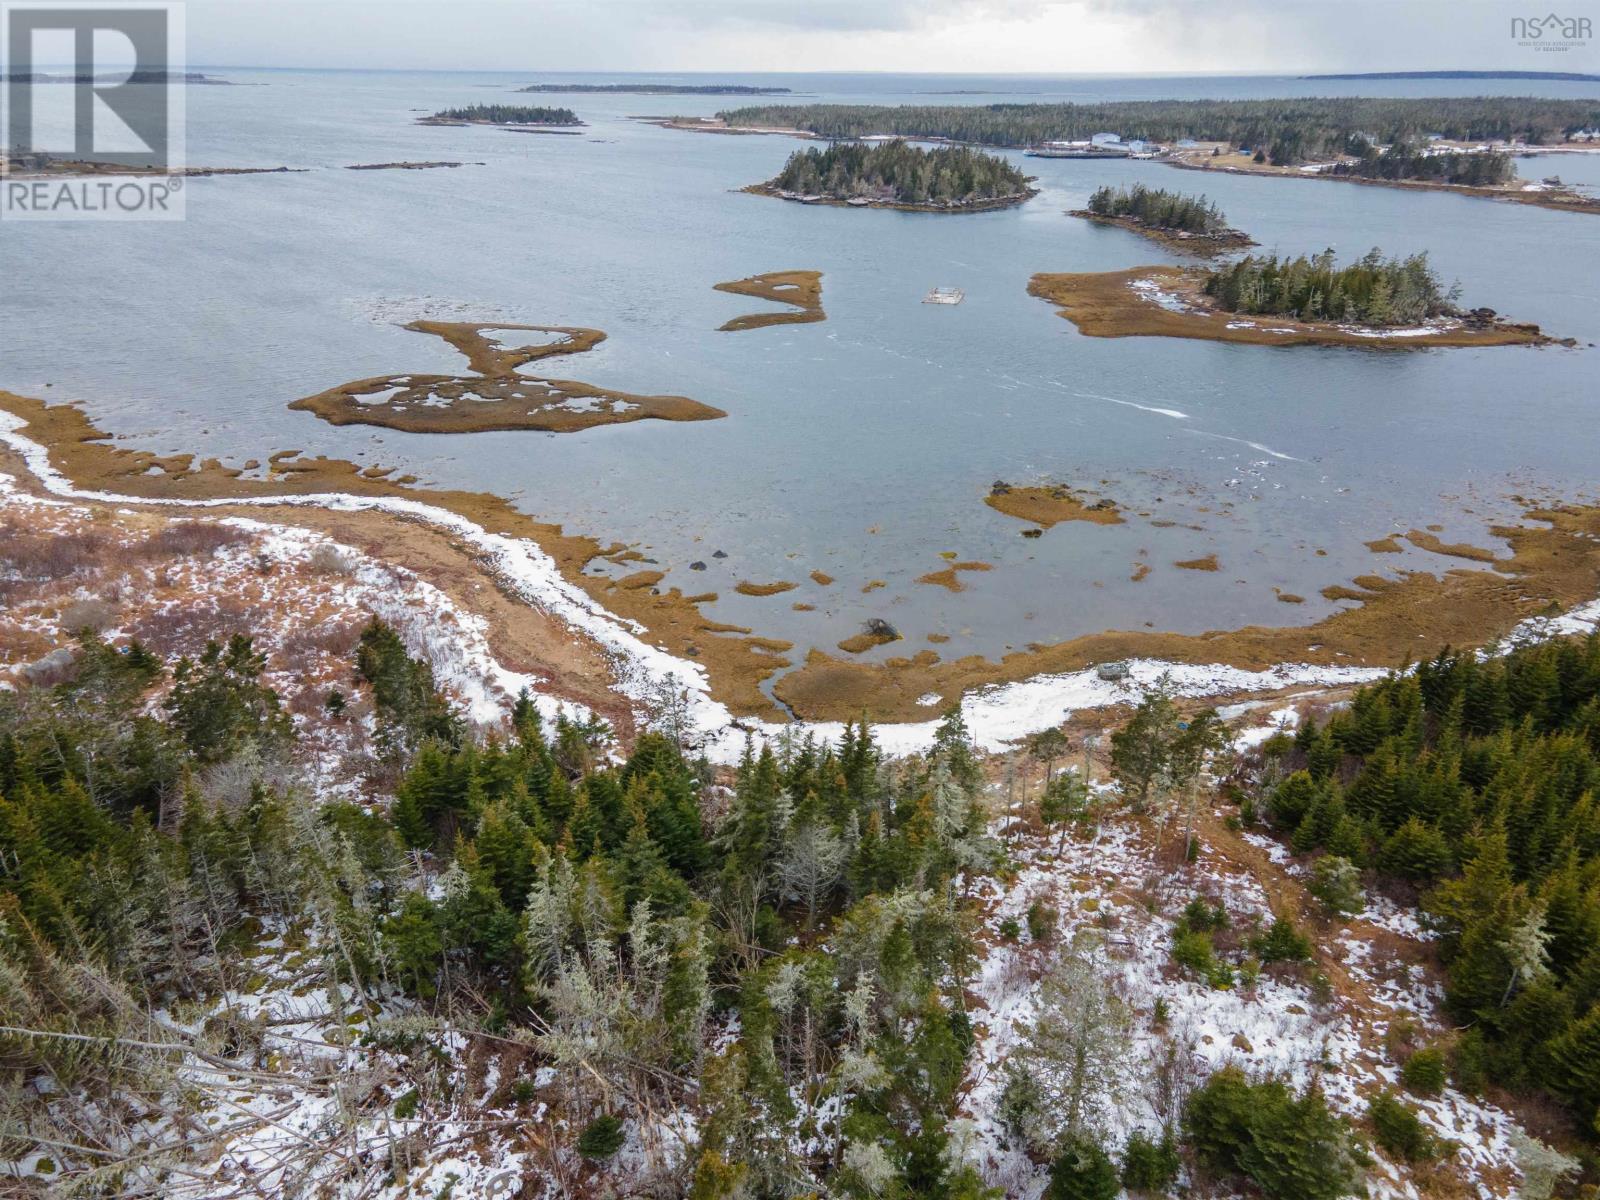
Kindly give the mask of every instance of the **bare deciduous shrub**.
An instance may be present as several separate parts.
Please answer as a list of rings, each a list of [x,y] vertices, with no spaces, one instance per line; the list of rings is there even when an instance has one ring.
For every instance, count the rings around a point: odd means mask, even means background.
[[[316,626],[291,629],[284,637],[274,659],[281,669],[295,675],[307,675],[318,671],[324,664],[321,660],[326,657],[336,660],[347,668],[352,663],[365,621],[361,619],[328,621]]]
[[[230,632],[254,628],[259,624],[261,613],[256,606],[229,596],[194,601],[180,605],[168,605],[140,615],[130,624],[129,633],[154,652],[164,656],[198,655],[209,640],[225,641]]]
[[[75,602],[67,606],[59,616],[61,630],[71,633],[87,630],[97,633],[109,628],[116,621],[117,611],[114,606],[101,599],[88,599]]]
[[[317,575],[349,576],[355,571],[357,564],[353,555],[335,544],[324,542],[316,547],[307,560],[307,569]]]
[[[303,718],[314,718],[324,714],[326,702],[326,691],[310,688],[299,688],[290,692],[284,699],[284,706],[291,715]]]
[[[61,580],[99,563],[108,546],[108,539],[97,533],[40,534],[23,531],[12,525],[0,526],[0,577],[0,597],[7,598],[40,583]]]
[[[194,556],[209,556],[221,549],[242,544],[251,540],[251,535],[246,531],[230,526],[204,521],[183,521],[170,524],[138,547],[137,552],[143,557],[154,559]]]

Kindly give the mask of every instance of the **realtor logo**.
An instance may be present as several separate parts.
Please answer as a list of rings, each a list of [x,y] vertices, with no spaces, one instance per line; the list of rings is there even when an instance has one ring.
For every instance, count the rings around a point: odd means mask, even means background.
[[[1592,35],[1592,23],[1589,17],[1565,17],[1553,12],[1542,16],[1520,17],[1511,19],[1511,37],[1524,47],[1547,52],[1563,52],[1585,46]]]
[[[0,0],[0,136],[5,137],[0,169],[0,219],[179,219],[182,214],[182,157],[185,75],[182,69],[182,5],[171,3],[88,4],[62,0]]]

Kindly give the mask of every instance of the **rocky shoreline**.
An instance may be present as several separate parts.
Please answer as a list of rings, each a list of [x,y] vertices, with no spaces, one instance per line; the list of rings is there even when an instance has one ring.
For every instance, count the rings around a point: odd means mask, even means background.
[[[1028,188],[1023,192],[1005,196],[961,201],[919,203],[915,204],[892,200],[863,197],[840,198],[819,194],[804,194],[783,190],[768,184],[752,184],[740,190],[745,192],[802,204],[857,208],[889,209],[898,211],[949,214],[991,211],[1020,205],[1038,194],[1038,188]]]
[[[1208,257],[1245,249],[1259,244],[1241,230],[1230,228],[1212,233],[1199,234],[1151,225],[1129,216],[1112,216],[1093,212],[1086,209],[1069,210],[1067,215],[1086,220],[1099,225],[1117,227],[1140,235],[1179,252]]]

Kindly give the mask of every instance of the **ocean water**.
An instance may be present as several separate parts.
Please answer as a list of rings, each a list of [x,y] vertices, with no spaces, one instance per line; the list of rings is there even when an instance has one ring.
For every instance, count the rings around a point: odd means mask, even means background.
[[[588,122],[580,137],[415,126],[413,119],[442,107],[513,99],[512,88],[556,75],[221,70],[239,86],[190,88],[188,161],[196,166],[295,166],[305,173],[192,180],[183,224],[0,225],[0,388],[77,401],[128,446],[241,461],[286,448],[405,468],[431,484],[491,491],[574,531],[636,545],[687,592],[719,592],[707,616],[824,650],[882,616],[908,639],[869,656],[906,653],[931,632],[949,636],[941,655],[990,654],[1109,628],[1187,631],[1311,621],[1333,608],[1317,592],[1360,573],[1467,566],[1418,551],[1374,556],[1363,543],[1393,531],[1438,524],[1443,538],[1495,545],[1486,528],[1521,511],[1513,496],[1593,497],[1600,407],[1592,342],[1600,339],[1600,218],[1453,196],[1294,179],[1212,178],[1147,162],[1024,160],[1041,194],[1006,212],[949,216],[797,206],[737,191],[776,172],[795,141],[679,134],[628,119],[637,113],[710,113],[747,102],[729,97],[552,96]],[[1146,240],[1065,217],[1099,184],[1133,182],[1206,192],[1267,250],[1427,253],[1464,296],[1585,346],[1393,352],[1084,337],[1025,289],[1033,272],[1106,270],[1178,260]],[[610,336],[595,352],[543,364],[551,374],[630,391],[685,394],[729,412],[721,422],[635,424],[568,434],[409,435],[370,427],[332,427],[285,404],[350,379],[404,371],[458,371],[463,360],[439,341],[398,327],[422,316],[600,327]],[[1242,78],[1042,79],[911,76],[720,76],[795,88],[795,99],[892,103],[1350,93],[1457,94],[1494,88],[1593,96],[1598,85]],[[982,502],[993,480],[1064,483],[1112,497],[1130,511],[1123,526],[1059,525],[1036,540]],[[822,270],[826,322],[719,334],[723,320],[768,306],[711,290],[714,283],[781,268]],[[1600,155],[1571,155],[1525,163],[1522,174],[1600,185]],[[994,564],[957,594],[915,580],[946,565],[944,554]],[[347,172],[348,164],[445,159],[472,163],[456,170]],[[765,598],[737,596],[735,582],[797,581],[796,590]],[[919,303],[937,285],[965,289],[956,308]],[[1171,565],[1213,553],[1221,570],[1204,574]],[[1279,604],[1274,588],[1306,597],[1304,605]]]

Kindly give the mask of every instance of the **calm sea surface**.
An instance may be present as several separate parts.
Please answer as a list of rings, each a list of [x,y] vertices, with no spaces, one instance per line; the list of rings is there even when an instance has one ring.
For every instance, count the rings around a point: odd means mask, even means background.
[[[1362,543],[1391,531],[1438,524],[1446,537],[1489,544],[1485,526],[1519,511],[1510,495],[1593,495],[1600,427],[1595,351],[1511,348],[1397,353],[1083,337],[1024,289],[1033,272],[1107,270],[1173,259],[1148,241],[1064,217],[1101,183],[1138,182],[1205,192],[1268,250],[1427,253],[1464,298],[1585,342],[1600,340],[1600,218],[1449,196],[1312,181],[1207,177],[1146,162],[1025,160],[1042,193],[1009,211],[951,217],[796,206],[736,191],[773,174],[796,144],[784,138],[689,136],[627,120],[630,113],[710,113],[743,101],[720,97],[573,96],[526,100],[572,106],[589,125],[579,137],[415,126],[414,118],[442,107],[516,99],[512,88],[556,75],[217,71],[243,86],[190,88],[188,161],[198,166],[302,166],[308,173],[192,180],[184,224],[3,225],[0,237],[0,387],[84,404],[129,446],[242,460],[285,447],[402,467],[437,485],[493,491],[574,531],[637,545],[688,592],[720,592],[708,616],[825,649],[880,615],[902,628],[913,651],[931,631],[953,639],[940,653],[995,653],[1108,628],[1189,631],[1314,619],[1330,610],[1319,589],[1365,572],[1464,565],[1418,552],[1375,557]],[[333,428],[286,403],[352,378],[403,371],[458,371],[463,361],[440,343],[397,326],[422,315],[601,327],[610,338],[593,353],[549,364],[553,374],[626,390],[685,394],[729,412],[721,422],[636,424],[572,434],[409,435],[361,427]],[[718,77],[791,86],[800,100],[887,103],[1325,94],[1362,85],[1285,79],[996,79],[866,76]],[[1062,524],[1036,540],[982,502],[994,479],[1085,486],[1151,516],[1116,527]],[[826,322],[727,334],[718,324],[764,305],[711,290],[720,281],[791,267],[823,271]],[[913,582],[949,554],[995,564],[958,594]],[[1521,173],[1600,184],[1600,154],[1526,162]],[[1364,88],[1418,96],[1537,85],[1385,81]],[[483,163],[455,170],[351,173],[345,164],[437,158]],[[796,580],[797,590],[763,599],[735,595],[734,582]],[[966,290],[957,308],[919,303],[936,284]],[[1216,554],[1217,573],[1177,570],[1171,563]],[[1591,96],[1597,85],[1545,84],[1548,94]],[[1308,598],[1301,607],[1278,603],[1274,588]]]

